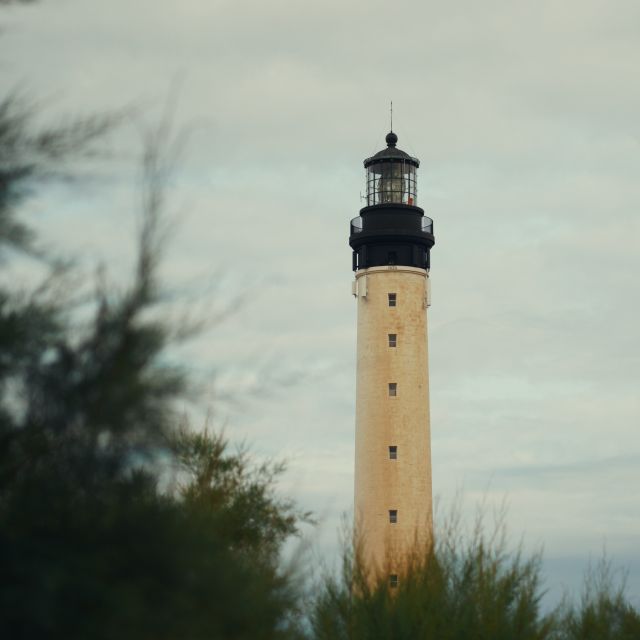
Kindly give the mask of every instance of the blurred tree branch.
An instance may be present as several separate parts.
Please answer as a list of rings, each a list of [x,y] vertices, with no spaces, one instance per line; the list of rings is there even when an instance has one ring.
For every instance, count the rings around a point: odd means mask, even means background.
[[[177,406],[185,400],[190,381],[182,369],[169,364],[165,355],[175,339],[194,332],[174,325],[163,311],[164,299],[158,269],[167,235],[164,191],[181,141],[172,138],[166,121],[146,135],[142,167],[142,203],[134,272],[128,285],[120,294],[109,289],[105,277],[97,278],[92,304],[84,306],[81,323],[69,284],[76,279],[75,290],[86,288],[72,261],[46,260],[47,276],[33,291],[22,290],[10,282],[0,283],[0,567],[0,637],[187,638],[289,638],[296,633],[291,623],[299,607],[292,574],[280,568],[279,550],[308,515],[297,511],[293,503],[276,495],[274,488],[281,464],[254,465],[244,453],[230,454],[222,436],[189,431],[179,420]],[[20,221],[21,205],[45,180],[66,170],[64,164],[85,153],[119,122],[118,116],[79,119],[61,126],[35,129],[36,110],[13,95],[0,102],[0,250],[9,262],[17,249],[39,259],[36,234]],[[167,489],[167,475],[178,468],[180,491]]]
[[[74,118],[55,126],[37,127],[34,122],[39,107],[15,91],[0,99],[0,259],[4,259],[7,247],[35,253],[33,232],[17,218],[17,209],[47,176],[64,176],[67,161],[92,153],[95,144],[124,119],[125,112]]]

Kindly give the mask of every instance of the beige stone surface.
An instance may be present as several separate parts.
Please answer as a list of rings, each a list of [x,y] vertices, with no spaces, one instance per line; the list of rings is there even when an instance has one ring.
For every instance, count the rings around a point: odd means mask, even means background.
[[[368,567],[390,573],[402,573],[408,554],[418,545],[426,545],[432,539],[432,493],[429,406],[426,294],[427,272],[421,269],[397,266],[371,268],[356,273],[358,296],[355,477],[355,506],[356,530],[363,555]],[[397,460],[390,459],[388,447],[393,445],[398,447]],[[388,335],[396,333],[398,346],[389,348]],[[388,306],[388,293],[396,293],[396,307]],[[397,383],[397,396],[389,397],[389,383]],[[389,510],[397,510],[397,525],[389,522]]]

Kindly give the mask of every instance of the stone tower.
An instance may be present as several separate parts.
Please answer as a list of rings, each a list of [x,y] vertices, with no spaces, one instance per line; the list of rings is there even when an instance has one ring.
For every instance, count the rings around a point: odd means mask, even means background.
[[[427,329],[427,309],[430,303],[429,284],[430,250],[434,244],[433,223],[417,205],[416,173],[420,161],[398,149],[396,133],[386,135],[387,148],[366,159],[366,205],[352,221],[349,243],[353,250],[353,293],[357,300],[357,365],[355,475],[355,525],[361,556],[372,579],[384,577],[393,588],[402,577],[409,553],[428,544],[432,538],[432,500]]]

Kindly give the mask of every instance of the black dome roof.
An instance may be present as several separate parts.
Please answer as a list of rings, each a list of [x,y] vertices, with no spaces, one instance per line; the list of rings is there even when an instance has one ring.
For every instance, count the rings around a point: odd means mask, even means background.
[[[364,160],[364,167],[381,162],[405,161],[416,167],[419,167],[419,161],[420,160],[395,147],[398,140],[397,135],[392,131],[386,135],[387,148],[380,151],[373,156]]]

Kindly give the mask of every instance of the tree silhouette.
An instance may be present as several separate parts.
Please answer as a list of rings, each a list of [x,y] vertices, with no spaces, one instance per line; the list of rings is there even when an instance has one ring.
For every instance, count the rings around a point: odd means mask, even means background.
[[[279,465],[254,465],[245,452],[230,453],[224,439],[207,431],[196,434],[183,425],[175,406],[189,386],[184,373],[162,360],[177,330],[161,318],[161,286],[155,275],[162,248],[162,182],[165,167],[159,145],[151,146],[145,155],[145,194],[135,271],[128,287],[118,296],[99,283],[88,315],[80,323],[69,284],[78,276],[68,262],[62,264],[37,251],[37,235],[20,221],[20,204],[49,177],[60,173],[65,161],[87,150],[116,123],[112,118],[89,119],[34,133],[32,113],[19,99],[10,96],[0,106],[0,252],[8,262],[18,249],[30,255],[48,271],[41,284],[28,292],[6,282],[0,286],[0,636],[10,638],[291,638],[297,602],[293,576],[278,565],[281,547],[305,516],[273,492]]]

